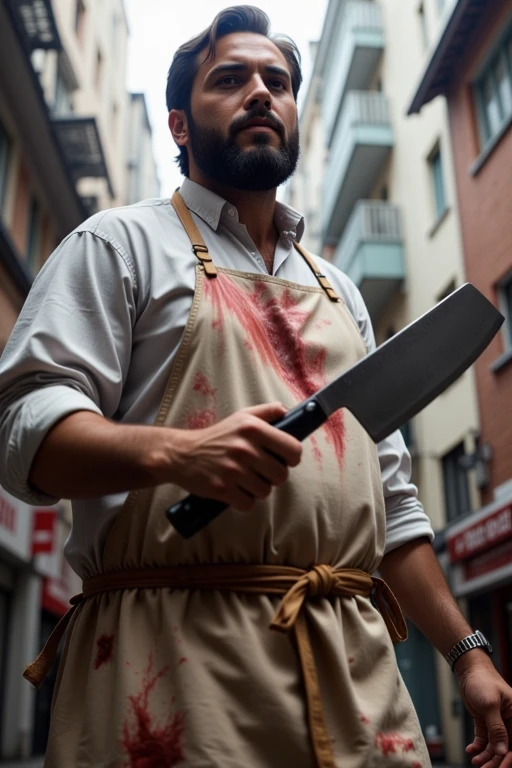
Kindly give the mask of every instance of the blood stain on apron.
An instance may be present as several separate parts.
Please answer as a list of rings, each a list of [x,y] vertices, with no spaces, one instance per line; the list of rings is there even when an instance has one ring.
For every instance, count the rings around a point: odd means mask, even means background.
[[[268,293],[267,285],[262,281],[255,282],[253,293],[242,292],[228,276],[219,273],[216,279],[205,283],[205,296],[210,299],[215,311],[214,327],[222,331],[223,325],[223,312],[227,309],[235,316],[247,334],[245,346],[252,351],[256,350],[263,363],[272,367],[299,401],[309,397],[327,383],[324,371],[327,352],[326,347],[318,347],[314,353],[308,355],[308,346],[303,339],[302,331],[309,321],[308,313],[298,309],[290,291],[284,290],[280,298]],[[328,442],[334,447],[340,470],[342,466],[344,449],[344,423],[342,410],[334,412],[323,427]],[[317,462],[321,462],[321,451],[316,442],[314,455]]]
[[[157,684],[169,671],[169,666],[164,667],[158,673],[153,673],[153,657],[150,653],[149,661],[142,680],[142,690],[138,693],[128,697],[131,711],[131,717],[124,720],[122,746],[129,761],[124,763],[124,768],[165,768],[177,765],[184,761],[182,742],[184,726],[184,713],[179,711],[170,715],[163,726],[159,726],[153,723],[149,705],[150,694],[154,691]]]
[[[103,634],[96,640],[97,652],[94,664],[94,669],[97,670],[104,664],[108,663],[112,660],[114,643],[114,635]]]
[[[395,733],[391,733],[385,734],[381,733],[377,733],[374,743],[376,747],[380,749],[385,757],[387,757],[391,754],[396,754],[400,750],[405,753],[415,750],[412,739],[406,739]]]

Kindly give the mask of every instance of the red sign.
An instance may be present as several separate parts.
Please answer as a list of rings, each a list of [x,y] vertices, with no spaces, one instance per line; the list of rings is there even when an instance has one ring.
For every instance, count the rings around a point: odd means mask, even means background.
[[[32,547],[32,555],[41,554],[51,554],[54,549],[55,530],[56,526],[57,514],[56,510],[37,509],[34,513],[33,520]]]
[[[448,536],[448,549],[452,563],[467,559],[494,547],[498,544],[512,537],[512,504],[508,504],[451,537]]]
[[[17,512],[15,507],[10,504],[5,498],[0,497],[0,526],[6,529],[13,534],[15,533],[16,525],[16,516]]]

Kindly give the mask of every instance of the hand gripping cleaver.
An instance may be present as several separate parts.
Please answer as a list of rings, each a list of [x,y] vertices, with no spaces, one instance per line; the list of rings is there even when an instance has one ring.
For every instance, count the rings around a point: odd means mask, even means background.
[[[342,407],[348,408],[376,443],[382,440],[413,417],[458,378],[479,356],[488,345],[502,324],[505,317],[472,285],[467,283],[309,398],[288,412],[275,426],[302,441],[324,423],[333,412]],[[229,505],[219,501],[190,495],[168,509],[166,514],[173,527],[185,538],[189,538],[217,517]]]

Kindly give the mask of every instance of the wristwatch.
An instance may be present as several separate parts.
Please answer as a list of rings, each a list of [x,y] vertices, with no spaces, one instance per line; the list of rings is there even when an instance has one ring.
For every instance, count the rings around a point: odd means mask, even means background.
[[[445,658],[453,670],[455,662],[465,653],[476,648],[481,648],[486,651],[489,655],[492,653],[492,646],[480,630],[467,636],[453,646]]]

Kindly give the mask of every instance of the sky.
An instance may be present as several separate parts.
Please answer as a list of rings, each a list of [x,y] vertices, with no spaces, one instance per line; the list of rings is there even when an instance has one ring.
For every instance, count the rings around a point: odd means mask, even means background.
[[[170,196],[175,188],[179,186],[181,177],[174,161],[177,151],[168,129],[165,93],[167,72],[176,49],[184,42],[203,31],[211,22],[217,13],[224,8],[236,4],[236,0],[141,0],[124,0],[130,32],[128,55],[127,87],[130,91],[145,93],[153,136],[154,153],[161,185],[161,196]],[[312,64],[309,48],[309,42],[319,40],[328,0],[253,0],[252,4],[264,10],[271,19],[271,32],[286,34],[296,41],[302,57],[304,81],[302,93],[304,94]]]

